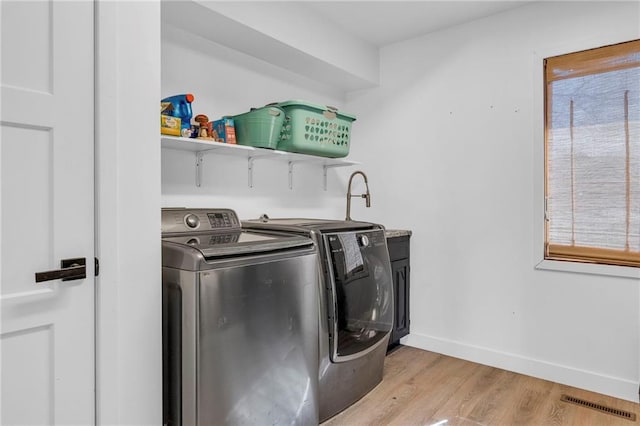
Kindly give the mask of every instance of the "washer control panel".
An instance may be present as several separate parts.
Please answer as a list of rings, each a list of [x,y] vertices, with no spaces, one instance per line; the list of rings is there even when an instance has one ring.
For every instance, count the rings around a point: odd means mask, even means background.
[[[237,216],[236,218],[234,212],[231,216],[228,212],[211,212],[206,214],[210,225],[212,229],[217,229],[222,228],[227,229],[233,227],[238,224]]]
[[[197,209],[175,208],[166,208],[162,210],[162,236],[181,234],[188,234],[202,232],[240,230],[241,225],[237,215],[232,209]]]

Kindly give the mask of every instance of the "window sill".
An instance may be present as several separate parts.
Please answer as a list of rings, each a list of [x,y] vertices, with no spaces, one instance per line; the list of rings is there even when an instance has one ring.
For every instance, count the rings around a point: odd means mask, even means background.
[[[587,274],[640,279],[640,268],[633,267],[606,265],[565,261],[541,260],[535,267],[534,269]]]

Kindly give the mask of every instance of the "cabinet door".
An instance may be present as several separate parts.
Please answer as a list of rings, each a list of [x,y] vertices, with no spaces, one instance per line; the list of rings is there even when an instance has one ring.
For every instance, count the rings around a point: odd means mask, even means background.
[[[387,244],[389,252],[390,259],[392,262],[397,260],[406,259],[410,257],[410,245],[408,236],[402,236],[398,237],[387,238]]]
[[[394,322],[394,326],[390,341],[395,343],[401,338],[409,334],[409,259],[400,259],[392,262],[392,267],[394,286],[395,305]]]

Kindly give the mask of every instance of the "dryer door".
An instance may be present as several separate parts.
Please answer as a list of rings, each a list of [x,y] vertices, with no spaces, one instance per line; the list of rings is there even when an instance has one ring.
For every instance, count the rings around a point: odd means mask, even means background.
[[[324,244],[330,266],[329,271],[331,283],[329,287],[330,330],[331,357],[333,362],[347,361],[363,356],[381,344],[387,344],[389,332],[392,328],[393,314],[393,286],[391,269],[384,231],[379,230],[371,231],[335,233],[324,235]]]

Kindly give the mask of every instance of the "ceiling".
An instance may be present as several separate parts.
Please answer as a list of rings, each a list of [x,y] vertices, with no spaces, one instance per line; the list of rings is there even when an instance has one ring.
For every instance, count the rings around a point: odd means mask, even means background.
[[[493,1],[477,0],[473,1],[445,0],[423,0],[421,1],[305,1],[304,4],[326,19],[345,31],[376,46],[381,46],[416,37],[431,32],[506,11],[532,2],[525,0]]]

